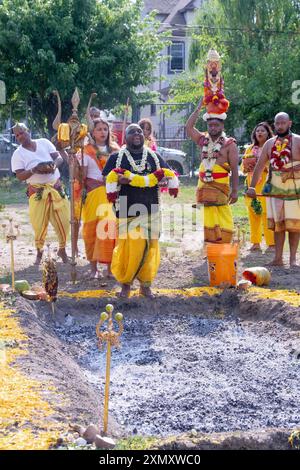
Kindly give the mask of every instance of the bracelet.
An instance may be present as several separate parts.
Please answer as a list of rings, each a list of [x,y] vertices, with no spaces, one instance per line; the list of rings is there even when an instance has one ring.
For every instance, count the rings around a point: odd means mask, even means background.
[[[248,189],[252,189],[252,190],[256,191],[255,187],[250,187],[252,186],[248,187]]]

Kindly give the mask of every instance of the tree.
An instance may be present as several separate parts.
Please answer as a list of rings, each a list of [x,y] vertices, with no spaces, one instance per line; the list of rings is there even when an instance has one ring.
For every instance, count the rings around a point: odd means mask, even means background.
[[[248,0],[246,6],[244,0],[212,0],[205,3],[196,20],[197,26],[190,52],[190,73],[185,77],[181,77],[174,86],[175,99],[189,100],[196,103],[202,93],[203,69],[209,48],[214,47],[221,53],[226,95],[231,102],[225,127],[231,133],[242,124],[246,125],[247,132],[245,137],[249,139],[250,132],[256,123],[265,120],[272,122],[275,114],[280,111],[288,111],[294,122],[294,130],[300,130],[300,117],[298,111],[299,104],[293,98],[293,82],[300,79],[300,64],[298,58],[298,52],[300,44],[300,14],[299,3],[292,0]]]
[[[5,81],[7,88],[7,97],[9,101],[24,100],[33,103],[35,117],[40,127],[44,128],[47,121],[49,130],[56,110],[56,102],[52,95],[53,89],[58,89],[65,105],[70,106],[70,99],[76,85],[80,89],[83,107],[87,102],[89,94],[95,90],[99,96],[99,105],[110,108],[119,103],[124,103],[129,96],[132,102],[137,101],[139,97],[135,90],[137,86],[149,83],[160,52],[164,45],[157,34],[158,25],[151,14],[142,21],[140,13],[142,0],[104,0],[100,2],[93,0],[3,0],[0,5],[0,79]]]

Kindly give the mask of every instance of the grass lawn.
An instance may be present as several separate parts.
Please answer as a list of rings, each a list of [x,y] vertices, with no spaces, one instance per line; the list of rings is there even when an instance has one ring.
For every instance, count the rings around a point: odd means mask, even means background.
[[[168,195],[164,195],[163,200],[164,204],[170,205],[179,203],[182,204],[194,204],[196,200],[196,194],[197,178],[192,180],[181,180],[179,195],[177,199],[170,198]],[[239,189],[239,197],[238,202],[231,206],[235,225],[240,224],[241,228],[245,230],[248,235],[250,233],[248,216],[243,194],[244,192],[244,185],[241,181]]]
[[[14,177],[2,177],[0,180],[0,204],[5,206],[25,203],[27,202],[26,191],[26,184],[19,181]]]
[[[26,185],[20,182],[13,177],[5,177],[0,179],[0,211],[2,206],[6,206],[7,210],[11,206],[18,204],[27,204],[27,198],[25,194],[26,189]],[[171,206],[175,204],[184,204],[188,207],[195,203],[195,197],[197,181],[195,177],[193,180],[183,179],[181,183],[179,195],[177,199],[170,198],[168,194],[164,194],[162,197],[163,206]],[[246,233],[249,233],[249,225],[246,208],[243,195],[243,185],[241,185],[239,193],[239,199],[237,203],[231,206],[234,218],[235,224],[240,224],[242,228],[246,230]]]

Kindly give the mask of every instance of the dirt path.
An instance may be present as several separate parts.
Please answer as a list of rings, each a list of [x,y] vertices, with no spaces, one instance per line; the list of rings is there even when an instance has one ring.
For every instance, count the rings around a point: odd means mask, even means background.
[[[123,433],[165,435],[177,434],[195,429],[199,432],[211,433],[260,428],[292,428],[300,424],[296,411],[300,405],[297,391],[300,369],[298,357],[300,326],[299,303],[292,306],[276,298],[278,291],[294,290],[300,294],[300,271],[296,268],[273,268],[270,287],[273,291],[265,291],[268,298],[259,298],[251,289],[245,293],[230,289],[211,297],[207,295],[186,297],[181,289],[208,285],[207,265],[196,245],[197,233],[189,233],[190,244],[177,241],[162,243],[162,263],[153,289],[174,289],[174,293],[158,296],[152,301],[136,297],[121,301],[116,299],[114,293],[118,286],[112,279],[91,280],[87,279],[88,265],[84,257],[79,258],[77,266],[78,280],[75,286],[70,283],[70,267],[58,262],[60,290],[72,292],[102,289],[111,292],[111,296],[82,299],[59,297],[54,319],[46,302],[30,302],[19,297],[16,304],[20,321],[29,339],[29,355],[20,358],[19,365],[31,377],[53,384],[59,393],[49,397],[57,412],[54,419],[87,424],[100,421],[100,409],[103,397],[103,378],[104,357],[97,349],[95,327],[100,313],[109,301],[124,314],[126,322],[122,349],[114,353],[111,394],[111,431],[115,436]],[[22,234],[15,244],[17,279],[26,279],[32,284],[41,282],[42,276],[41,269],[33,265],[35,256],[30,226],[22,223]],[[251,253],[245,247],[240,251],[239,274],[246,267],[262,265],[271,260],[271,255]],[[9,268],[9,251],[7,245],[1,244],[2,277]],[[27,207],[22,205],[9,211],[17,221],[27,220]],[[53,232],[49,231],[51,243],[55,246]],[[80,239],[80,250],[83,254],[83,243]]]
[[[185,233],[183,243],[178,237],[170,241],[167,237],[161,245],[162,260],[158,275],[153,286],[164,288],[180,288],[184,287],[208,285],[207,266],[200,251],[201,243],[197,231]],[[35,254],[34,243],[31,226],[28,221],[28,208],[26,204],[8,207],[0,214],[1,222],[7,223],[8,216],[12,216],[15,223],[20,224],[21,234],[15,243],[15,262],[17,279],[26,279],[31,283],[40,283],[42,278],[41,268],[34,266]],[[281,268],[271,268],[272,278],[270,287],[276,289],[288,289],[300,292],[300,268],[288,268],[288,255],[287,251],[284,255],[285,266]],[[105,279],[93,281],[88,279],[88,264],[85,258],[83,240],[79,239],[80,256],[77,260],[77,267],[78,281],[74,290],[98,288],[104,288],[109,289],[118,287],[115,282]],[[264,266],[272,260],[273,254],[257,253],[251,253],[248,249],[251,244],[247,244],[241,251],[239,266],[239,275],[246,267],[259,266]],[[0,275],[5,282],[5,275],[8,275],[10,267],[10,254],[9,247],[6,243],[2,232],[0,239],[0,254],[1,258]],[[70,281],[70,266],[65,265],[58,260],[60,289],[73,288]],[[56,250],[57,245],[53,228],[49,227],[48,237],[52,251]],[[67,251],[70,256],[70,243],[68,243]],[[168,229],[165,223],[166,232]]]

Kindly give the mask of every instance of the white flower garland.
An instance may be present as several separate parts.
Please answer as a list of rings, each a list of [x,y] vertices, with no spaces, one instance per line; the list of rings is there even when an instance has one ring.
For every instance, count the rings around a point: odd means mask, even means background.
[[[206,182],[213,182],[212,171],[217,159],[217,157],[223,145],[223,141],[226,137],[224,130],[221,135],[216,142],[212,141],[210,134],[207,139],[208,143],[203,146],[202,150],[203,160],[202,160],[204,167],[205,175],[202,179]]]
[[[116,163],[116,168],[121,168],[122,159],[124,155],[125,155],[133,170],[137,173],[142,173],[144,172],[146,168],[147,158],[148,152],[152,157],[156,165],[156,170],[160,169],[160,163],[158,158],[155,152],[154,152],[150,149],[146,147],[143,148],[142,159],[140,164],[138,165],[134,160],[131,154],[127,148],[123,147],[119,152]]]

